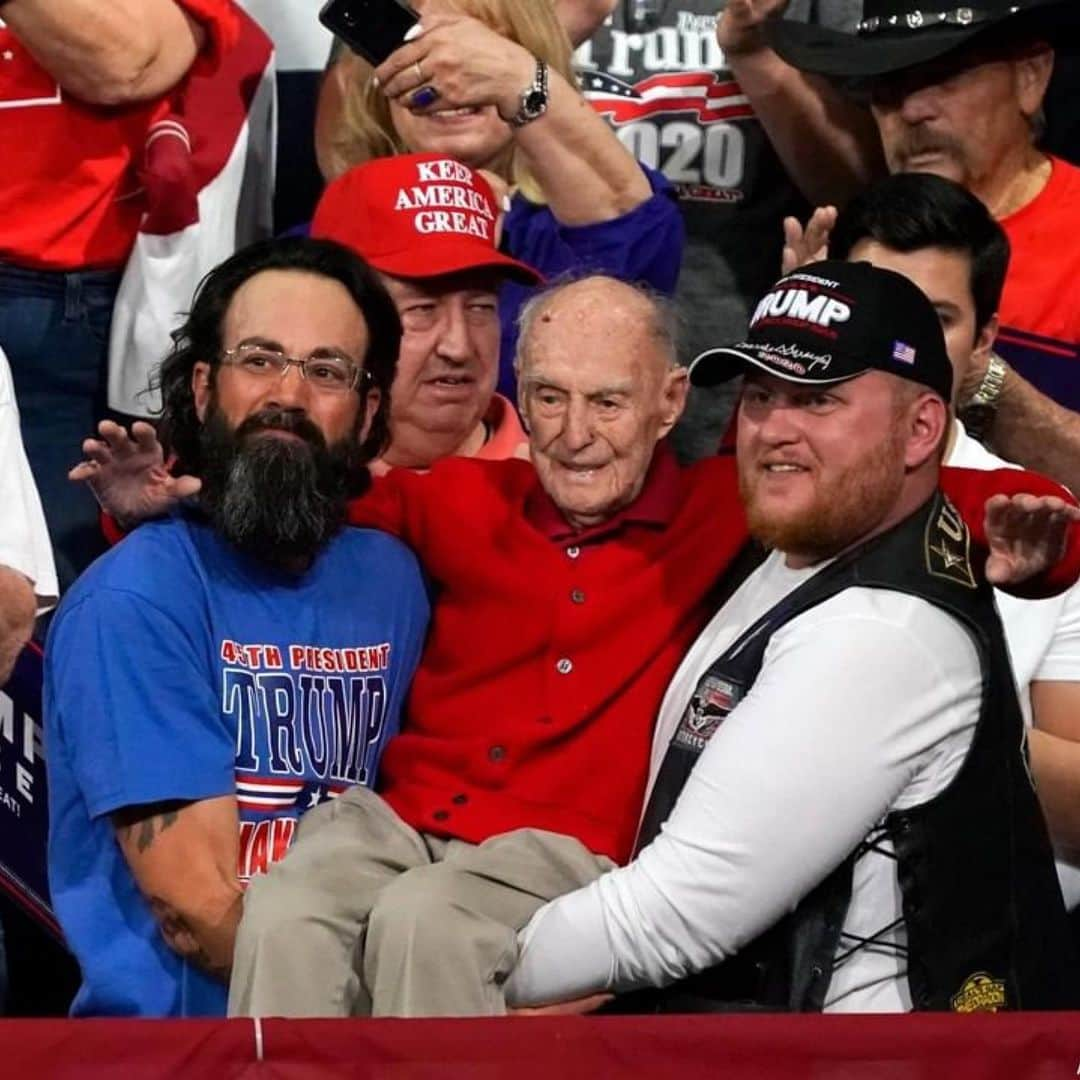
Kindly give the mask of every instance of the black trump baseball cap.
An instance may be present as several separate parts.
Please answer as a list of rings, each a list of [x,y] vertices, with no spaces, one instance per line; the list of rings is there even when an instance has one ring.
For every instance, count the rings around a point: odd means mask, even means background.
[[[746,339],[741,343],[713,348],[700,354],[689,366],[690,381],[696,386],[712,386],[730,379],[752,367],[794,383],[824,386],[850,380],[874,369],[926,386],[950,403],[953,383],[953,371],[938,316],[927,296],[905,276],[866,263],[831,260],[809,264],[777,281],[756,305]]]

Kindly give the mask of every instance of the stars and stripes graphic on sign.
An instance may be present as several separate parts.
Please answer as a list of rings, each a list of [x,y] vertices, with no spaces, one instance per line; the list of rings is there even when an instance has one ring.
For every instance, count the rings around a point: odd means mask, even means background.
[[[916,352],[914,348],[903,342],[899,341],[895,341],[893,346],[892,355],[894,360],[910,365],[914,364],[916,359]]]
[[[695,113],[702,124],[749,117],[753,115],[749,100],[735,81],[710,71],[655,74],[635,84],[629,84],[602,72],[588,73],[582,76],[582,89],[593,108],[617,125],[658,114],[677,113]]]

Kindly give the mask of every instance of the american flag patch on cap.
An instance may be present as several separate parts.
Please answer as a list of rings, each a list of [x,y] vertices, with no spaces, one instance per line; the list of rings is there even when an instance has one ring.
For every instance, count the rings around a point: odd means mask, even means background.
[[[907,364],[914,364],[916,359],[916,352],[914,348],[904,342],[898,341],[894,341],[892,352],[892,358],[897,361]]]

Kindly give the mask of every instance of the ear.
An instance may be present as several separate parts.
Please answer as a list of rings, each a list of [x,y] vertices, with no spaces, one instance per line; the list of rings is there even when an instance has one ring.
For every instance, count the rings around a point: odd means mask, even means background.
[[[995,343],[999,327],[999,316],[995,313],[980,330],[977,336],[972,353],[973,360],[976,368],[980,372],[985,371],[987,365]]]
[[[361,402],[364,409],[363,422],[357,436],[357,443],[362,444],[367,440],[374,418],[378,411],[382,399],[381,390],[373,387],[363,395]]]
[[[915,471],[931,460],[936,460],[943,445],[950,420],[950,412],[944,401],[934,393],[920,393],[910,407],[908,432],[905,450],[905,465],[908,471]]]
[[[193,367],[191,384],[193,395],[195,411],[200,422],[204,422],[211,395],[211,365],[199,360]]]
[[[1029,120],[1035,117],[1042,106],[1053,71],[1055,55],[1053,49],[1044,43],[1040,43],[1029,53],[1014,62],[1015,78],[1018,102],[1023,113]]]
[[[662,420],[659,437],[665,437],[676,424],[685,409],[689,387],[687,368],[677,364],[666,373],[662,390],[661,416]]]

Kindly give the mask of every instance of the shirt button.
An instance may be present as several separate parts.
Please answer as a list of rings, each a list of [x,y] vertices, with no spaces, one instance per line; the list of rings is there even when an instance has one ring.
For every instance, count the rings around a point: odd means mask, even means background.
[[[465,805],[468,801],[468,797],[465,793],[454,794],[451,800],[452,803],[456,805]]]
[[[566,553],[569,558],[574,559],[578,558],[580,554],[580,548],[575,545],[567,548]]]
[[[570,673],[573,669],[573,664],[571,660],[565,657],[558,660],[555,666],[558,673],[564,675]]]
[[[432,815],[434,820],[439,821],[445,821],[449,818],[450,814],[447,810],[437,810]]]
[[[500,762],[506,757],[506,751],[504,747],[497,745],[490,747],[488,751],[489,760],[493,762]]]
[[[583,590],[579,589],[575,589],[571,591],[570,597],[573,603],[578,604],[583,604],[586,598]]]

